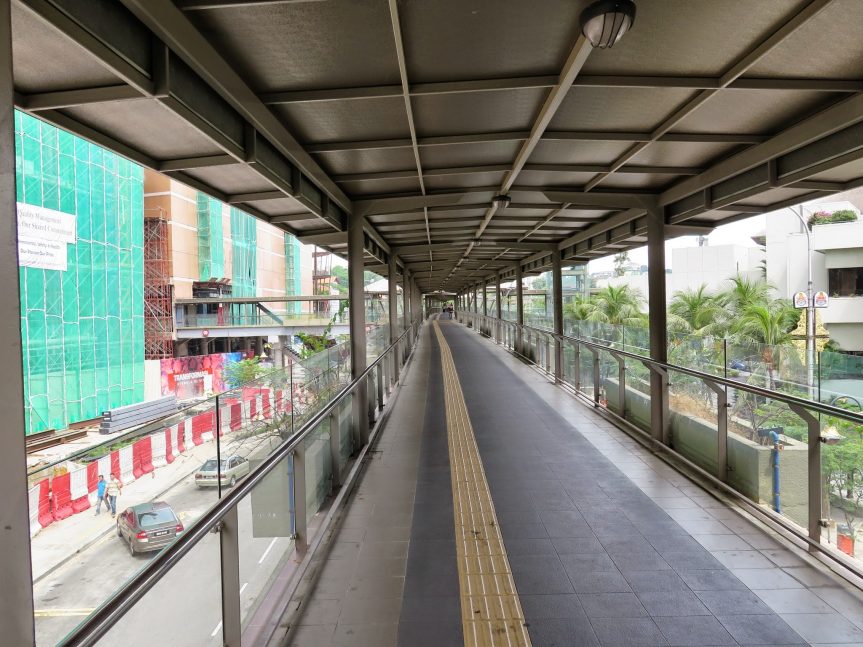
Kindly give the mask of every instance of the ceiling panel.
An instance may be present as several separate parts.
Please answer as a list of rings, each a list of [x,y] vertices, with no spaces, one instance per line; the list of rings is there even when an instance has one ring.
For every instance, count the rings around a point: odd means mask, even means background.
[[[412,147],[400,148],[341,151],[336,152],[316,153],[315,157],[324,169],[331,175],[380,172],[415,168],[415,160]]]
[[[271,106],[274,113],[282,119],[288,127],[301,141],[319,143],[380,139],[405,138],[410,136],[403,99],[399,97],[331,102],[322,102]]]
[[[467,166],[510,163],[514,160],[517,153],[522,144],[521,140],[515,141],[449,145],[420,146],[420,154],[423,167],[434,168]]]
[[[411,99],[418,137],[529,130],[532,123],[548,91],[542,88],[533,88],[514,91],[493,91],[477,93],[465,93],[416,96]]]
[[[679,106],[695,95],[691,90],[666,88],[660,91],[649,88],[630,88],[584,87],[579,86],[570,90],[550,124],[548,130],[598,130],[643,132],[652,130]]]

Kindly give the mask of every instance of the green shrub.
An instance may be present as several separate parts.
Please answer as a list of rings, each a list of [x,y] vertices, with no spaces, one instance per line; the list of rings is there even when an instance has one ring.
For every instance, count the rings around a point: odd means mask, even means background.
[[[855,211],[848,209],[834,211],[833,212],[819,211],[812,214],[808,221],[809,229],[816,225],[838,223],[843,222],[854,222],[858,220],[858,216]]]

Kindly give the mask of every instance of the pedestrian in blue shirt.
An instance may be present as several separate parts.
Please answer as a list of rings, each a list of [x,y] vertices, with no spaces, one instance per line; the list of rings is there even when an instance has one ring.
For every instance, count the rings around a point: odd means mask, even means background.
[[[109,507],[107,501],[105,501],[105,493],[107,484],[105,480],[103,475],[99,475],[97,485],[97,502],[95,515],[100,515],[100,509],[104,500],[106,504],[106,508]]]

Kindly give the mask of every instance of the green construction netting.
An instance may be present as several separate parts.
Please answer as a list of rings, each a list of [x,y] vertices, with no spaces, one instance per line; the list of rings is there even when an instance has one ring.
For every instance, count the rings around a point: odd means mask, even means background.
[[[295,236],[285,233],[285,256],[286,262],[285,287],[287,295],[297,295],[301,294],[301,275],[300,242]],[[299,313],[301,309],[301,303],[294,303],[289,306],[288,311],[295,314]]]
[[[246,297],[257,296],[257,220],[252,216],[232,206],[230,213],[232,252],[232,297]],[[254,304],[241,306],[239,312],[244,316],[252,317],[257,309]]]
[[[143,239],[143,169],[127,160],[25,114],[15,112],[17,201],[76,215],[77,243],[67,245],[67,267],[66,271],[20,267],[21,318],[26,434],[52,428],[63,429],[71,423],[99,416],[104,410],[144,400]]]
[[[222,202],[198,191],[197,196],[198,246],[199,276],[201,281],[206,281],[212,278],[225,278],[225,263],[224,256]]]

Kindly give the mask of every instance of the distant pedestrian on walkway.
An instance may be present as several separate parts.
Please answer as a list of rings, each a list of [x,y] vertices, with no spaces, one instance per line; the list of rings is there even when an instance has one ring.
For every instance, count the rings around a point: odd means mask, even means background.
[[[112,474],[110,482],[107,484],[105,492],[107,507],[110,509],[112,518],[114,518],[116,514],[116,500],[122,490],[122,484],[116,474]]]
[[[104,476],[100,474],[98,477],[97,488],[97,501],[95,515],[99,515],[103,501],[106,505],[106,509],[109,507],[107,501],[105,501],[105,494],[107,483],[104,478]]]

